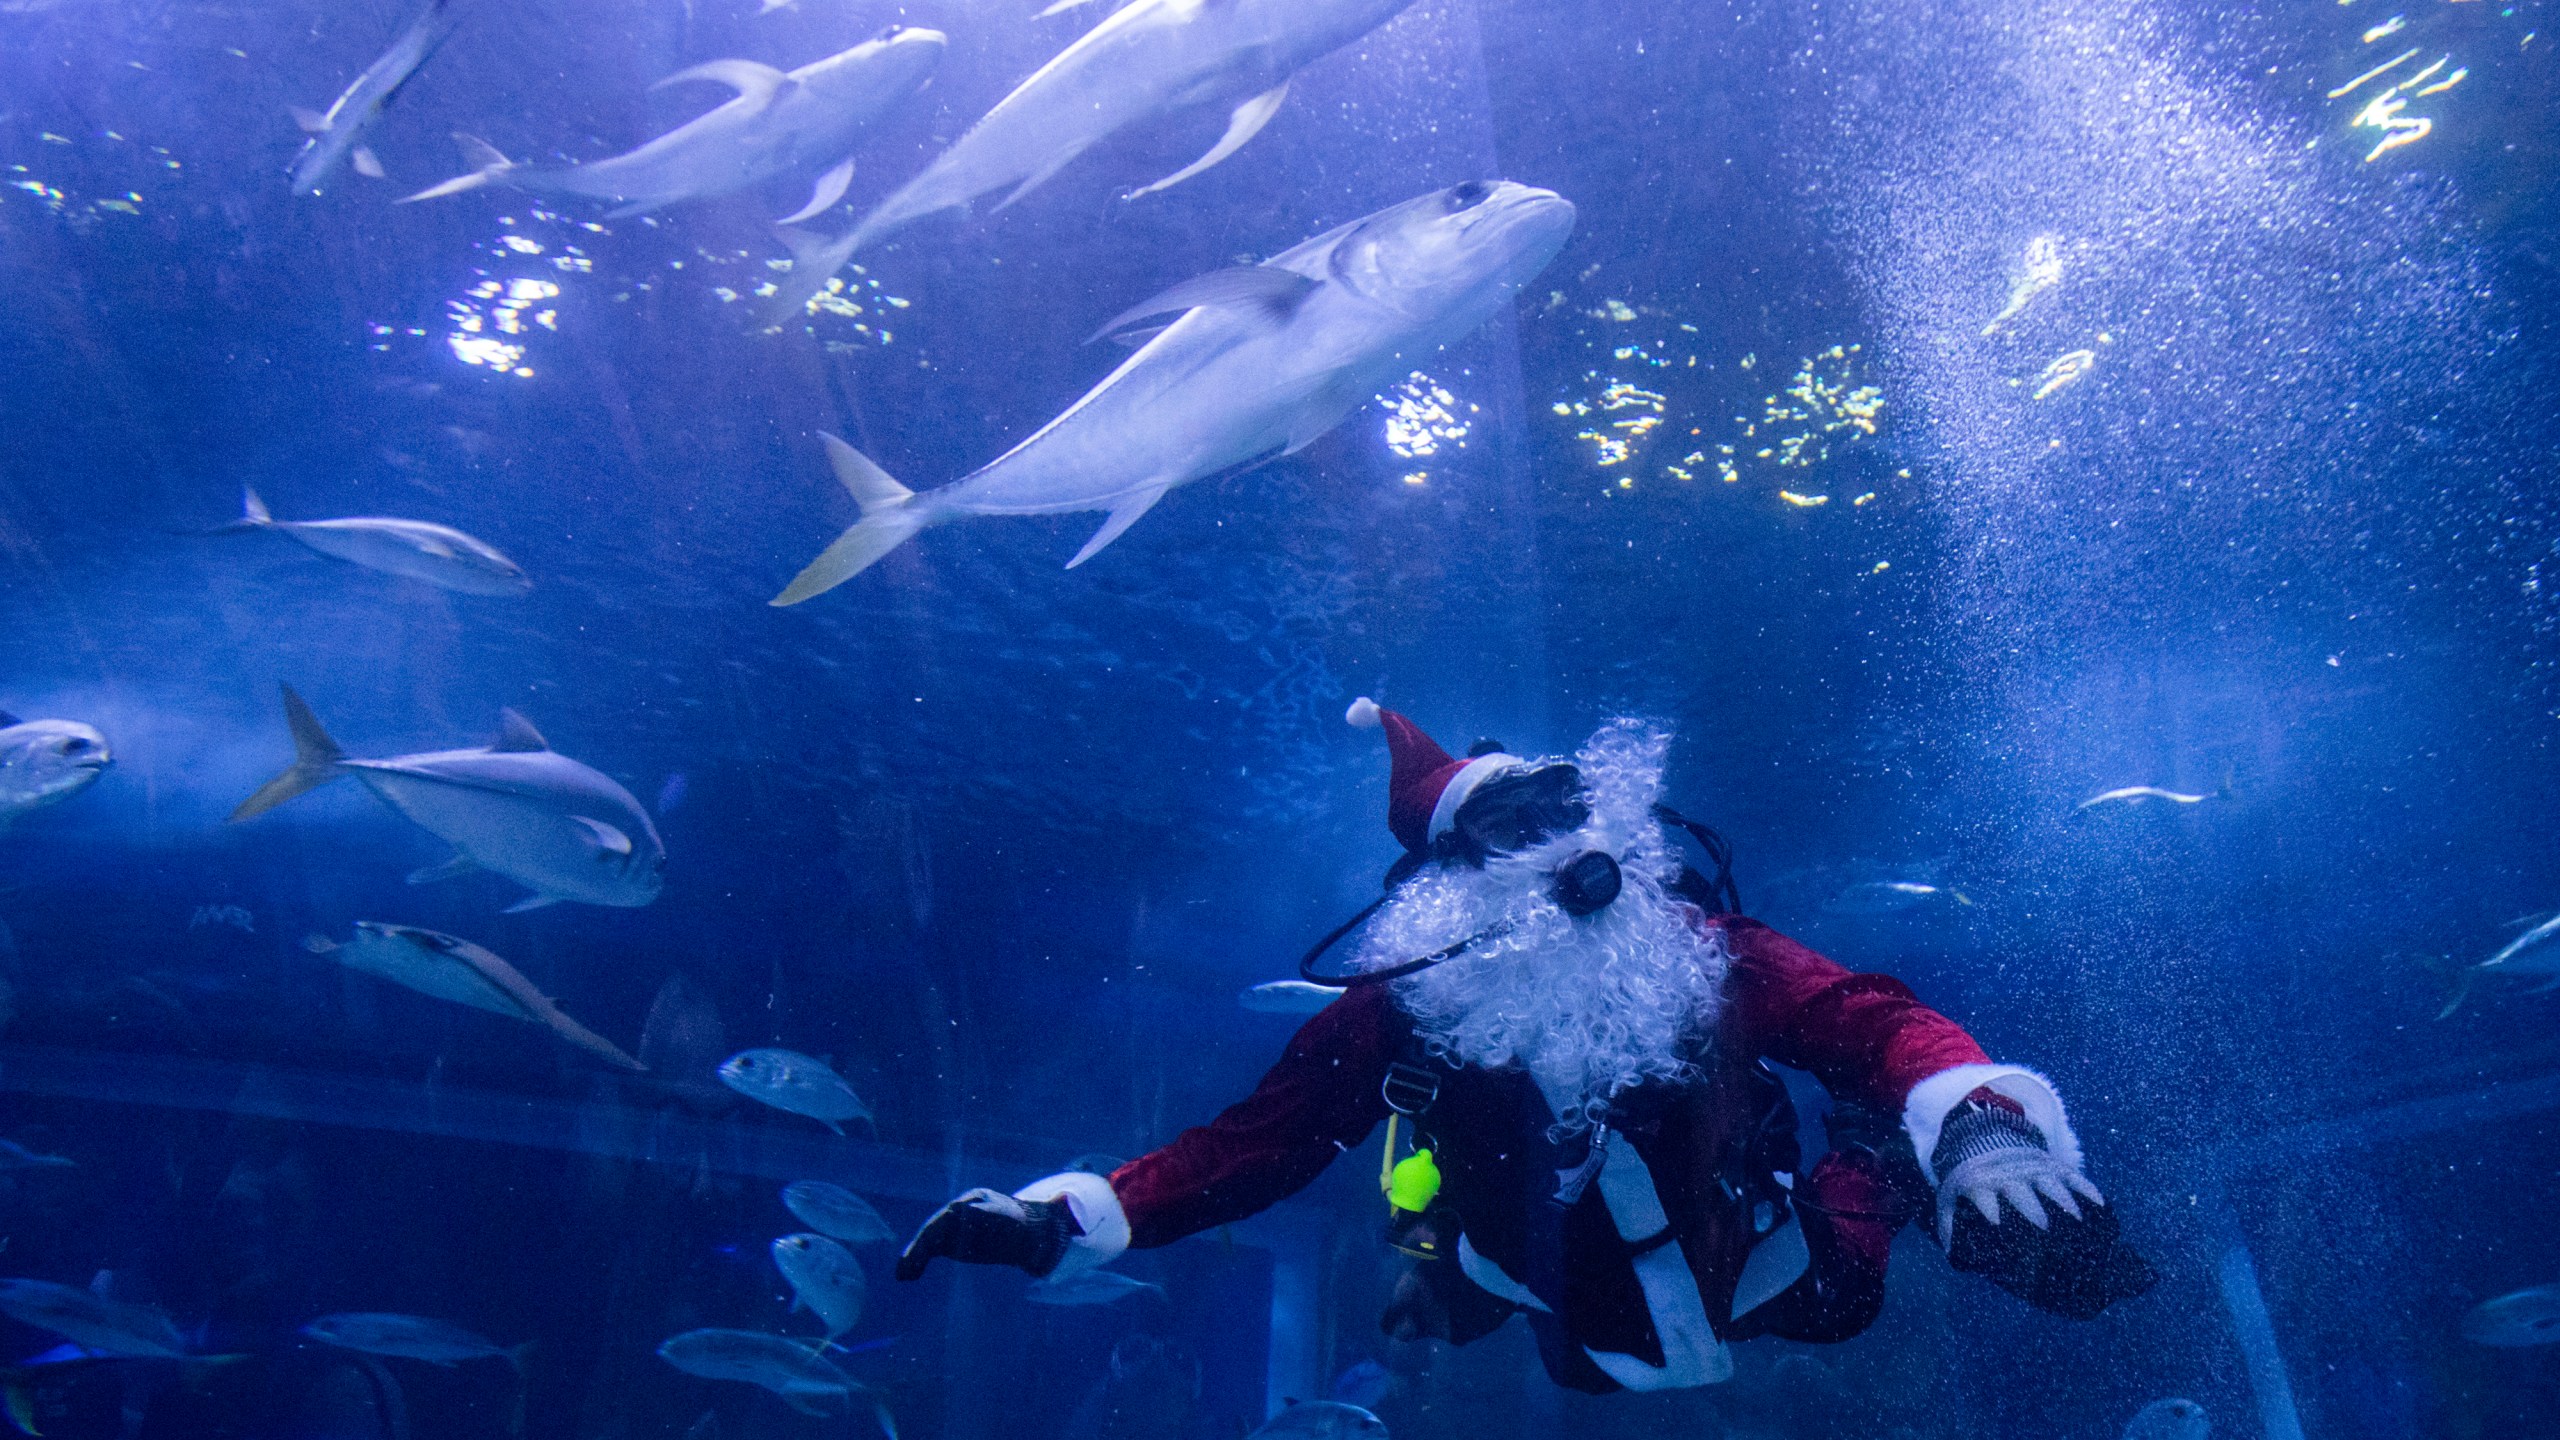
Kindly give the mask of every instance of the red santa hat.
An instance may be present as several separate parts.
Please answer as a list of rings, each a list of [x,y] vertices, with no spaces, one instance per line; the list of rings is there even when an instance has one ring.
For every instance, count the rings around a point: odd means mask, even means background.
[[[1452,827],[1457,810],[1478,786],[1494,775],[1523,763],[1518,757],[1497,751],[1462,760],[1451,756],[1406,716],[1383,708],[1364,695],[1353,702],[1344,717],[1353,727],[1383,729],[1390,750],[1391,766],[1388,822],[1394,835],[1410,851],[1425,851]]]

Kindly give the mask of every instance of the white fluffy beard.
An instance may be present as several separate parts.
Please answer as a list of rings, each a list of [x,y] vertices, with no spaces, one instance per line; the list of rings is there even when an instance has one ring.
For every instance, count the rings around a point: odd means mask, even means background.
[[[1367,928],[1354,964],[1359,969],[1381,969],[1425,955],[1496,926],[1508,927],[1452,960],[1391,984],[1429,1050],[1447,1059],[1488,1068],[1521,1063],[1536,1077],[1568,1129],[1601,1119],[1614,1095],[1645,1080],[1681,1081],[1695,1074],[1691,1059],[1714,1024],[1730,959],[1719,933],[1699,934],[1691,907],[1667,891],[1681,861],[1654,815],[1670,736],[1659,728],[1622,718],[1601,727],[1574,757],[1591,801],[1591,819],[1582,829],[1478,868],[1432,865],[1404,884]],[[1552,899],[1554,870],[1584,850],[1605,850],[1619,859],[1624,887],[1611,906],[1578,921]]]

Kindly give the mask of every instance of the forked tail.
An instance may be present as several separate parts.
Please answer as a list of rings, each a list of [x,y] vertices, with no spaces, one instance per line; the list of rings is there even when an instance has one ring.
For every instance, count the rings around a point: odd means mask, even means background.
[[[770,604],[779,607],[797,605],[852,578],[909,539],[933,520],[931,512],[915,503],[914,493],[881,470],[877,465],[834,434],[820,432],[837,477],[859,504],[862,516],[789,584]]]
[[[280,686],[286,715],[297,752],[294,763],[248,798],[229,817],[232,822],[246,821],[338,777],[345,754],[323,727],[300,696],[288,686]]]

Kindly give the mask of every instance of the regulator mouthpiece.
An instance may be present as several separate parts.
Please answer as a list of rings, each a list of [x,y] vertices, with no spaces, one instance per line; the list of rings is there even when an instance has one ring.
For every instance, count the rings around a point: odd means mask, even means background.
[[[1618,862],[1605,851],[1592,850],[1579,853],[1569,860],[1556,872],[1554,894],[1555,902],[1571,916],[1585,918],[1605,908],[1617,898],[1622,888],[1622,875]]]

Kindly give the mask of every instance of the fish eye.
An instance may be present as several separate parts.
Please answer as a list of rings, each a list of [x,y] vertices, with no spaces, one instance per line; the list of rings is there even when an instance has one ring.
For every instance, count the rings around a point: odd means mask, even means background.
[[[1449,213],[1458,213],[1482,203],[1492,192],[1492,185],[1481,181],[1469,181],[1456,186],[1446,192],[1446,205]]]

